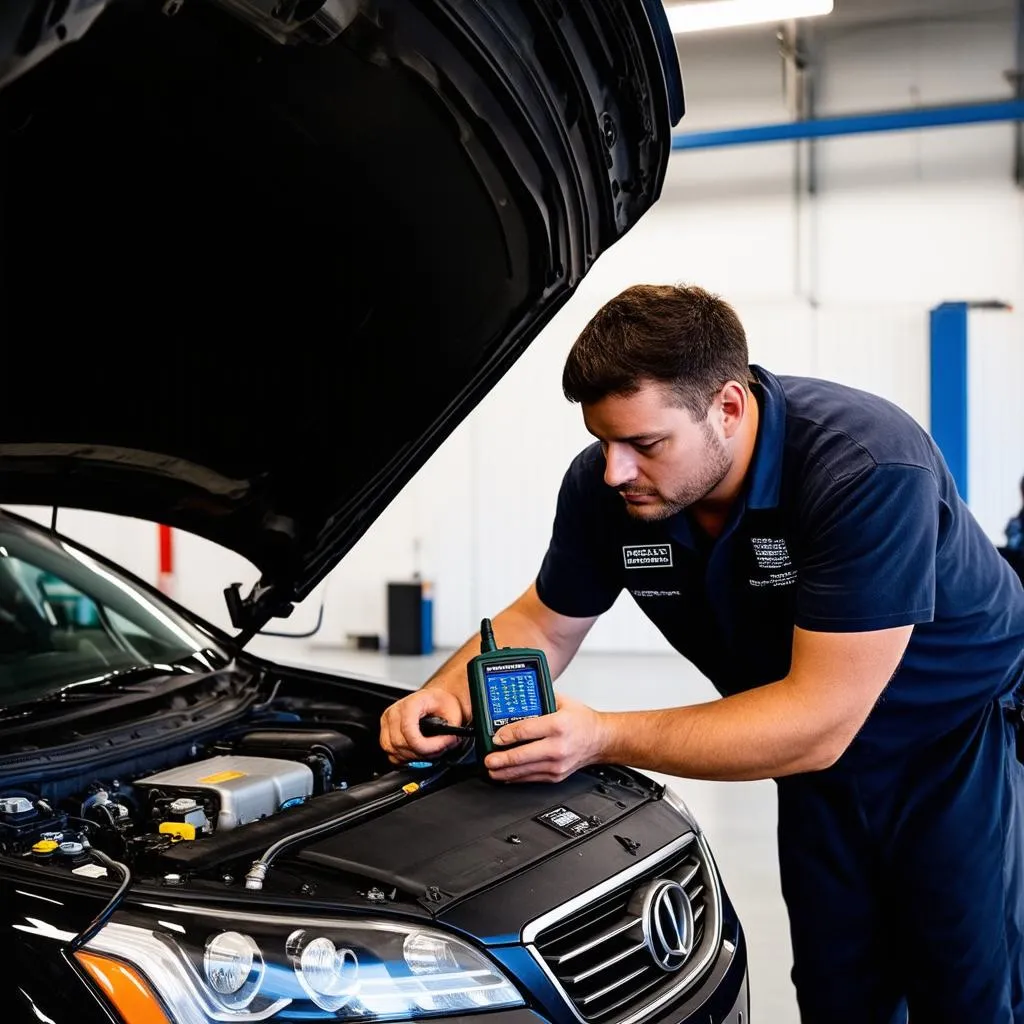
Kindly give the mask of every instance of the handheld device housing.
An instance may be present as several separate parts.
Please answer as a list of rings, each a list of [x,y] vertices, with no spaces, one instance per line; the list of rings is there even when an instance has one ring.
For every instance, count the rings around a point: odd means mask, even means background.
[[[548,663],[543,650],[527,648],[497,648],[490,619],[483,619],[481,626],[481,652],[466,665],[473,715],[473,728],[478,754],[481,758],[500,747],[494,743],[494,733],[507,723],[555,712],[556,705]]]

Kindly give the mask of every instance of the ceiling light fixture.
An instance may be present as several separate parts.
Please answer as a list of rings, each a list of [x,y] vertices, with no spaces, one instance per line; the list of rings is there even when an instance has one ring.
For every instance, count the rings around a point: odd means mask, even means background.
[[[666,11],[673,34],[678,34],[764,23],[786,21],[792,19],[826,15],[832,12],[835,0],[701,0],[693,3],[667,5]]]

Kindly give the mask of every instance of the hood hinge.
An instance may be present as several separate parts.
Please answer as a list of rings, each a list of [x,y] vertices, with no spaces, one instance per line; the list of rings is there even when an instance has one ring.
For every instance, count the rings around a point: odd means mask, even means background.
[[[231,621],[234,627],[242,631],[246,641],[254,635],[272,618],[287,618],[295,608],[291,601],[282,597],[280,593],[280,584],[266,584],[261,581],[253,586],[248,595],[243,598],[240,592],[242,584],[237,582],[224,589],[224,595]]]

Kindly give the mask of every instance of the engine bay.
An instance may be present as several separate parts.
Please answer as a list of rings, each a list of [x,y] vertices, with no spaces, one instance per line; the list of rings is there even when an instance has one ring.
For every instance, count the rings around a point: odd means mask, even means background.
[[[310,673],[216,672],[200,678],[185,694],[156,685],[149,704],[132,704],[132,724],[111,725],[113,707],[66,722],[50,734],[51,747],[36,745],[36,733],[0,730],[0,861],[52,875],[122,882],[110,906],[134,883],[202,891],[264,891],[267,897],[325,898],[361,904],[385,901],[433,916],[470,893],[524,869],[611,825],[657,795],[655,786],[624,770],[605,765],[581,772],[556,787],[496,787],[482,776],[468,739],[435,763],[391,764],[379,744],[380,717],[394,691],[353,682],[350,686]],[[629,834],[611,840],[635,856]]]
[[[91,778],[64,773],[40,780],[38,786],[0,786],[0,856],[59,866],[84,875],[101,874],[89,853],[92,848],[135,868],[159,873],[164,855],[183,844],[198,845],[280,816],[285,829],[288,812],[372,779],[388,769],[377,744],[377,713],[346,705],[296,697],[264,705],[212,737],[183,744],[164,744],[147,754],[109,762]],[[211,862],[221,859],[211,846]]]

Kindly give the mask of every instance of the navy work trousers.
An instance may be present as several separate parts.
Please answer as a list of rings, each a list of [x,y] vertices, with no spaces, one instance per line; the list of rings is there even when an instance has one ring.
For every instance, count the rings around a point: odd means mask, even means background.
[[[779,850],[783,893],[789,913],[794,956],[793,977],[803,1024],[901,1024],[909,1018],[910,1024],[1024,1024],[1024,767],[1017,753],[1013,709],[994,703],[941,740],[886,765],[850,770],[838,763],[831,770],[779,779]]]

